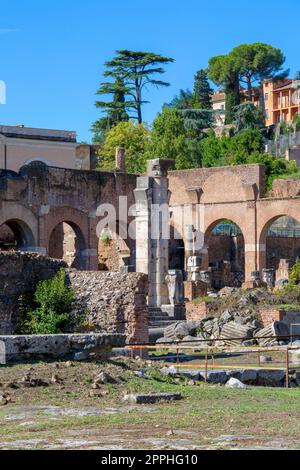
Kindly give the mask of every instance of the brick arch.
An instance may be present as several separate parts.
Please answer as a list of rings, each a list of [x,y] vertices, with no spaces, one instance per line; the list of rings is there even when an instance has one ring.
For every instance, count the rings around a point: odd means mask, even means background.
[[[263,269],[267,267],[267,250],[266,244],[267,232],[272,223],[279,218],[284,216],[292,218],[296,220],[300,223],[300,198],[293,198],[279,199],[271,199],[259,201],[257,205],[257,244],[258,242],[257,251],[258,269],[261,273]]]
[[[38,251],[38,219],[31,210],[20,204],[7,202],[9,203],[2,205],[0,215],[0,226],[7,225],[14,233],[20,249],[31,251]]]
[[[285,212],[275,215],[266,221],[264,225],[260,230],[259,239],[259,244],[261,245],[265,245],[267,236],[267,233],[272,224],[277,220],[282,217],[288,217],[293,219],[300,223],[300,213],[297,214],[297,215],[292,212],[289,211],[289,213]]]
[[[211,210],[205,210],[204,219],[204,242],[210,234],[214,227],[224,220],[229,220],[233,223],[239,227],[244,237],[246,244],[247,232],[247,221],[245,216],[245,212],[243,207],[236,211],[234,207],[227,207],[217,206]]]
[[[87,214],[77,209],[70,207],[61,207],[51,210],[44,218],[42,226],[43,228],[44,244],[47,250],[47,253],[51,256],[53,241],[53,236],[59,236],[58,229],[62,223],[66,223],[72,228],[75,233],[76,239],[76,251],[77,251],[75,268],[85,270],[89,268],[88,252],[89,250],[89,219]],[[59,235],[63,238],[63,232]],[[58,240],[59,243],[62,240]]]
[[[110,271],[118,271],[127,267],[133,270],[135,268],[136,260],[136,250],[135,233],[133,233],[133,229],[128,221],[124,221],[117,219],[110,222],[109,221],[105,224],[106,220],[104,217],[97,222],[101,224],[96,226],[96,232],[98,239],[98,253],[100,258],[100,262],[103,266],[102,268],[107,269]],[[101,241],[102,230],[107,229],[110,231],[111,240],[107,245]],[[133,234],[133,237],[129,236]]]

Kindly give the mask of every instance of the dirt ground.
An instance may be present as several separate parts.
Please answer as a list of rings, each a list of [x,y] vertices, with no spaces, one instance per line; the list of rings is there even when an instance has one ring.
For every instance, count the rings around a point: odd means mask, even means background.
[[[119,359],[106,364],[96,363],[45,363],[0,367],[0,390],[7,398],[7,403],[0,406],[0,449],[117,449],[269,449],[300,449],[300,388],[282,389],[256,387],[244,390],[233,390],[221,386],[207,385],[200,382],[193,385],[186,379],[176,379],[161,375],[157,366],[148,362]],[[123,401],[124,395],[130,392],[174,392],[182,394],[183,400],[152,405],[131,405]],[[114,382],[95,387],[95,378],[101,372],[107,372]]]

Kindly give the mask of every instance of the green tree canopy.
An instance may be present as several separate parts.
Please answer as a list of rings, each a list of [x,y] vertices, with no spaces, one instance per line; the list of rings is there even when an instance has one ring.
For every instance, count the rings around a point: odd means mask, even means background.
[[[106,102],[96,101],[95,106],[98,108],[102,108],[107,114],[93,123],[91,130],[94,134],[93,139],[93,143],[102,145],[105,139],[105,134],[115,125],[123,121],[128,121],[129,117],[126,111],[125,100],[125,89],[123,81],[121,79],[117,79],[113,84],[103,84],[97,92],[97,94],[111,94],[113,98],[112,102]]]
[[[187,89],[186,90],[180,89],[180,90],[177,96],[176,94],[173,99],[170,103],[164,105],[164,107],[179,109],[188,109],[193,107],[193,94],[191,90]]]
[[[195,137],[200,136],[203,130],[211,127],[214,121],[214,114],[212,110],[208,109],[196,109],[192,108],[194,109],[189,109],[179,110],[180,115],[182,116],[185,128],[192,131],[191,137]]]
[[[241,104],[235,108],[234,124],[235,128],[235,132],[238,133],[246,129],[254,128],[258,128],[260,129],[264,128],[265,122],[263,113],[261,109],[257,107],[252,103],[247,102],[242,104]]]
[[[270,188],[274,179],[280,177],[285,177],[291,175],[296,174],[298,169],[293,162],[287,162],[284,158],[279,158],[264,152],[264,139],[258,128],[249,128],[232,137],[226,136],[218,138],[212,134],[200,142],[200,147],[199,151],[202,159],[202,163],[204,167],[248,164],[261,164],[265,165],[266,171],[266,181],[267,189],[271,189]]]
[[[223,55],[212,57],[209,61],[208,72],[208,76],[216,85],[221,86],[223,90],[226,95],[226,124],[231,124],[234,119],[234,108],[240,104],[240,91],[239,76],[234,66],[234,63],[230,60],[229,56]]]
[[[149,140],[150,132],[148,128],[143,124],[135,124],[130,120],[126,122],[121,122],[113,127],[110,131],[107,132],[103,147],[99,153],[99,162],[98,169],[104,171],[113,171],[115,167],[115,156],[116,148],[120,146],[125,148],[126,154],[126,168],[129,173],[141,173],[145,171],[145,151]]]
[[[213,90],[210,86],[208,78],[207,71],[201,68],[195,75],[194,83],[193,104],[193,108],[200,109],[208,110],[212,108],[212,102]]]
[[[267,44],[258,43],[252,44],[245,44],[235,47],[229,54],[212,57],[209,61],[208,72],[209,78],[217,85],[222,86],[223,90],[226,94],[226,123],[231,124],[234,119],[234,108],[240,104],[240,86],[246,83],[247,89],[247,97],[248,101],[252,100],[255,85],[261,86],[261,82],[266,79],[281,79],[287,76],[288,70],[283,71],[283,66],[285,58],[281,50],[273,47]]]
[[[176,160],[176,169],[182,169],[191,168],[193,165],[190,158],[187,140],[187,132],[185,128],[183,119],[177,110],[175,109],[164,108],[154,121],[153,124],[153,128],[150,141],[147,152],[147,158],[168,158]]]
[[[105,63],[107,69],[104,73],[104,77],[112,78],[114,82],[105,82],[101,84],[98,94],[116,93],[116,84],[118,84],[118,89],[127,99],[121,104],[128,113],[130,118],[137,119],[138,123],[142,124],[142,105],[148,102],[142,99],[144,90],[147,86],[164,87],[169,86],[169,83],[155,77],[165,74],[165,69],[161,66],[174,61],[174,59],[150,52],[146,52],[126,50],[117,50],[116,55],[112,60]],[[103,101],[98,101],[96,106],[106,109],[110,109],[113,104]]]
[[[262,43],[256,43],[252,44],[244,44],[236,47],[229,53],[229,60],[233,63],[233,67],[238,73],[240,82],[247,84],[248,100],[252,101],[254,82],[259,84],[266,79],[277,79],[286,77],[289,72],[288,70],[283,71],[283,65],[285,61],[285,57],[280,49],[275,48],[270,45]]]

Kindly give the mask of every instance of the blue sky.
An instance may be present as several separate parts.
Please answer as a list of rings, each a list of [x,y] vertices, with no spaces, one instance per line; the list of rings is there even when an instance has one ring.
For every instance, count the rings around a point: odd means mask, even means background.
[[[200,68],[206,67],[209,57],[227,52],[240,43],[265,42],[281,48],[287,57],[286,66],[291,68],[291,75],[300,69],[300,62],[298,50],[297,23],[300,16],[300,0],[273,0],[271,4],[260,0],[248,2],[233,1],[169,0],[104,0],[0,0],[0,42],[1,46],[0,79],[5,81],[7,86],[7,105],[0,105],[0,124],[23,124],[27,126],[74,130],[78,132],[78,140],[91,141],[90,125],[99,115],[99,111],[94,107],[95,93],[102,79],[103,63],[113,57],[115,50],[124,48],[157,52],[174,58],[177,62],[167,66],[165,77],[173,85],[166,89],[150,89],[145,98],[152,102],[144,107],[144,119],[151,123],[164,102],[168,101],[182,88],[192,87],[194,73]]]

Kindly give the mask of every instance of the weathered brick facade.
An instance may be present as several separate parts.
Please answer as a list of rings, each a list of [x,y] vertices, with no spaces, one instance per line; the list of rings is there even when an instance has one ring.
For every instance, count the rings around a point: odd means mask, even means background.
[[[286,312],[275,307],[265,307],[260,310],[260,314],[262,323],[264,327],[276,321],[282,321],[283,317],[284,317]]]
[[[84,331],[119,333],[125,333],[129,343],[148,343],[149,339],[148,324],[148,307],[146,302],[148,290],[148,283],[147,276],[143,274],[135,273],[124,274],[120,273],[100,272],[87,272],[69,271],[68,275],[71,285],[75,291],[77,298],[72,307],[74,313],[79,312],[86,312],[84,323]]]
[[[207,293],[207,284],[201,281],[185,281],[184,284],[184,297],[189,301],[191,301],[195,299],[206,295]]]
[[[48,167],[44,163],[36,162],[22,168],[18,174],[10,171],[0,170],[0,227],[5,224],[14,232],[18,243],[18,248],[48,254],[53,246],[53,237],[58,226],[64,222],[69,224],[73,229],[76,235],[79,264],[78,268],[86,270],[98,270],[98,247],[99,239],[96,232],[98,222],[106,216],[97,214],[97,209],[100,204],[110,204],[115,208],[117,223],[119,219],[119,196],[126,196],[128,207],[134,204],[133,192],[136,185],[136,176],[123,173],[109,173],[93,171],[82,171]],[[128,224],[133,220],[132,216],[128,218]],[[134,245],[134,240],[129,240],[128,243]]]
[[[62,261],[50,259],[37,254],[9,253],[0,252],[0,334],[14,334],[16,328],[19,312],[18,307],[20,295],[33,290],[38,281],[48,279],[54,276],[61,267],[65,267],[65,263]]]
[[[196,304],[192,302],[187,302],[186,305],[186,320],[189,321],[197,321],[202,320],[206,318],[208,314],[208,308],[207,303],[204,301]]]
[[[33,163],[22,168],[18,174],[10,171],[0,171],[0,227],[6,224],[15,234],[19,248],[55,255],[54,243],[58,236],[57,227],[64,222],[72,227],[76,235],[76,244],[77,258],[75,266],[81,270],[98,270],[98,261],[99,241],[96,231],[97,225],[105,216],[96,215],[99,204],[112,203],[119,218],[120,196],[126,196],[128,208],[135,203],[134,192],[136,185],[136,176],[120,172],[110,173],[52,168],[40,163]],[[267,232],[273,221],[284,215],[291,217],[299,221],[300,201],[298,183],[289,181],[274,182],[270,198],[265,196],[265,171],[263,166],[255,164],[231,167],[207,168],[170,172],[168,177],[170,194],[171,225],[185,248],[184,263],[191,254],[184,232],[186,225],[192,225],[201,231],[204,243],[198,254],[202,257],[202,270],[208,269],[212,229],[222,220],[229,219],[239,226],[243,234],[244,242],[244,255],[245,287],[252,287],[254,276],[270,265],[267,256]],[[135,241],[128,239],[127,244],[131,252],[135,253]],[[295,241],[295,247],[287,247],[282,252],[297,252],[298,246]],[[128,219],[128,225],[134,218],[132,213]]]
[[[146,302],[148,290],[147,276],[136,273],[127,274],[89,271],[83,272],[68,269],[64,262],[47,258],[41,255],[25,253],[0,253],[0,335],[15,334],[19,315],[19,298],[22,294],[33,291],[38,281],[48,279],[54,276],[61,267],[66,270],[70,283],[76,293],[76,300],[73,304],[69,319],[82,317],[84,327],[75,327],[74,332],[83,331],[104,333],[121,333],[126,335],[128,342],[139,343],[148,343],[148,308]]]

